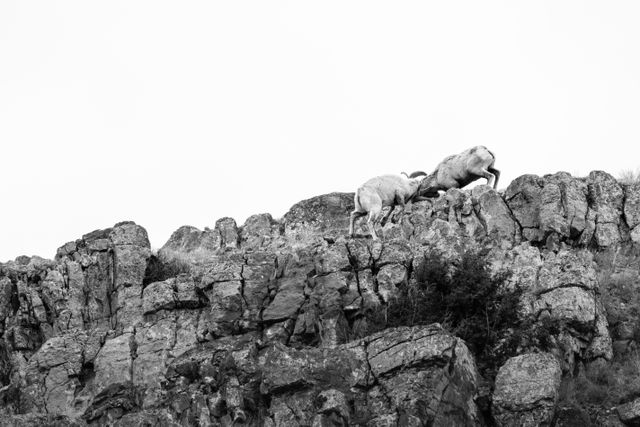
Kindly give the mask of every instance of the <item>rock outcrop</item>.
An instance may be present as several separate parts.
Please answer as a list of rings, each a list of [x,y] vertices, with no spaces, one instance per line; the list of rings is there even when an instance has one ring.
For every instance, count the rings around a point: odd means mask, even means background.
[[[579,363],[611,360],[612,352],[606,316],[597,291],[597,279],[591,250],[640,240],[640,187],[621,185],[604,172],[593,172],[586,178],[574,178],[565,173],[542,177],[526,175],[515,180],[503,195],[484,185],[466,191],[454,189],[439,198],[414,204],[404,212],[396,212],[382,230],[382,241],[346,238],[353,194],[334,193],[299,202],[279,221],[266,214],[253,215],[240,227],[230,218],[219,219],[212,230],[181,227],[156,254],[152,253],[145,229],[129,221],[88,234],[59,248],[55,260],[21,257],[0,267],[0,425],[232,425],[457,425],[539,425],[553,420],[560,376],[572,372]],[[518,317],[536,324],[553,323],[544,349],[530,343],[499,370],[491,410],[478,403],[481,380],[472,354],[463,341],[436,324],[374,331],[367,314],[382,310],[401,287],[416,286],[416,269],[428,249],[454,260],[465,247],[488,247],[487,258],[495,272],[510,270],[509,285],[523,290]]]
[[[574,178],[564,172],[540,178],[534,175],[525,175],[518,178],[511,183],[505,194],[505,199],[521,227],[525,239],[534,243],[543,243],[551,245],[559,241],[566,241],[574,245],[598,247],[608,247],[624,241],[632,240],[638,243],[638,212],[638,186],[624,186],[609,174],[599,171],[594,171],[585,179]]]
[[[619,418],[625,425],[636,426],[640,425],[640,398],[633,401],[622,405],[616,408]]]
[[[549,354],[540,353],[525,354],[509,359],[500,369],[496,378],[493,396],[493,413],[497,426],[550,426],[559,394],[561,375],[560,366],[555,357]]]

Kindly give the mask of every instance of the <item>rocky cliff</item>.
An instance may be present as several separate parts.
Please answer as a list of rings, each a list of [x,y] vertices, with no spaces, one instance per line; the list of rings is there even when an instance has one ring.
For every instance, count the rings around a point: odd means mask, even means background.
[[[451,190],[439,198],[413,204],[408,212],[398,213],[383,227],[383,239],[347,238],[348,215],[353,207],[352,194],[333,193],[301,201],[279,221],[266,214],[253,215],[239,228],[231,218],[218,219],[213,229],[201,230],[187,226],[179,228],[157,254],[152,253],[145,228],[127,221],[106,230],[94,231],[60,247],[54,260],[21,257],[0,267],[0,425],[263,425],[267,426],[334,425],[391,426],[562,425],[558,402],[562,383],[582,366],[609,363],[614,354],[605,309],[599,293],[594,252],[640,243],[640,185],[622,185],[605,172],[592,172],[586,179],[562,173],[542,177],[526,175],[514,180],[503,194],[481,185],[469,191]],[[487,260],[495,271],[510,271],[509,284],[523,289],[520,307],[513,317],[556,322],[544,346],[517,347],[494,378],[481,377],[474,356],[464,341],[437,324],[393,328],[367,333],[367,310],[382,311],[399,288],[415,286],[417,264],[429,248],[455,259],[463,248],[483,245]],[[637,420],[631,407],[627,420]]]

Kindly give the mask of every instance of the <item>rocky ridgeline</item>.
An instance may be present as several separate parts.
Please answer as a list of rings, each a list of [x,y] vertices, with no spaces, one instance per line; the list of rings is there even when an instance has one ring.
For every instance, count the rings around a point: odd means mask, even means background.
[[[590,250],[640,240],[640,186],[622,186],[607,173],[595,172],[582,179],[563,173],[542,177],[526,175],[516,179],[502,195],[483,185],[468,191],[452,190],[437,199],[413,204],[410,212],[399,213],[383,228],[383,240],[347,239],[348,216],[353,207],[352,194],[334,193],[299,202],[278,222],[266,213],[250,217],[241,228],[229,217],[218,221],[213,229],[179,228],[159,252],[158,258],[186,265],[189,272],[161,281],[151,281],[159,260],[151,252],[146,230],[130,221],[88,234],[59,248],[55,260],[22,257],[0,266],[0,425],[225,425],[238,424],[274,426],[303,425],[417,425],[549,425],[554,417],[562,375],[570,375],[577,363],[604,363],[612,358],[612,346]],[[436,325],[390,329],[367,335],[366,309],[381,309],[398,287],[415,284],[414,270],[426,249],[435,248],[454,258],[461,248],[481,243],[491,245],[488,259],[493,267],[512,271],[510,281],[524,288],[521,317],[556,319],[565,326],[550,338],[550,349],[524,348],[500,368],[491,394],[483,393],[475,362],[464,342]],[[625,419],[636,420],[632,405]]]

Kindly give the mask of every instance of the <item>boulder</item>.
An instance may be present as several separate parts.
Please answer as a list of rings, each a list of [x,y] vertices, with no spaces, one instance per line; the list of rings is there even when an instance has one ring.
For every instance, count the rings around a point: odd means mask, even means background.
[[[281,345],[272,346],[264,356],[263,377],[260,391],[272,396],[270,411],[274,419],[285,420],[297,419],[299,423],[306,424],[329,415],[328,408],[333,407],[338,421],[359,423],[366,419],[374,425],[387,421],[403,423],[407,421],[433,425],[478,425],[480,421],[477,408],[473,400],[477,386],[477,372],[473,359],[462,341],[446,333],[437,325],[422,327],[390,329],[355,342],[324,350],[314,349],[295,350]]]
[[[267,213],[249,216],[240,230],[240,238],[241,246],[246,249],[257,249],[269,246],[280,237],[281,231],[281,224],[273,219],[271,215]]]
[[[520,231],[508,206],[500,195],[490,187],[485,185],[481,185],[473,188],[471,192],[474,210],[478,219],[483,226],[485,234],[499,240],[504,240],[516,242],[520,241]],[[468,234],[473,235],[474,231]]]
[[[221,245],[221,239],[218,231],[207,228],[203,231],[193,226],[182,226],[172,234],[167,242],[161,248],[160,252],[177,252],[185,254],[213,253],[219,249]]]
[[[347,234],[349,225],[349,215],[354,208],[353,193],[331,193],[302,201],[294,205],[284,216],[284,233],[287,238],[301,243],[314,235],[321,237],[335,240],[338,236]]]
[[[612,342],[609,333],[606,315],[597,294],[597,274],[592,254],[588,250],[564,248],[556,252],[541,250],[532,246],[528,243],[523,243],[513,248],[495,249],[491,257],[494,272],[510,271],[509,284],[513,287],[518,286],[523,290],[520,317],[535,320],[546,319],[558,329],[558,334],[555,338],[562,336],[565,343],[554,349],[546,349],[555,352],[563,361],[563,369],[574,369],[575,356],[588,361],[598,358],[609,360],[613,357]]]
[[[225,217],[217,220],[214,229],[219,233],[221,241],[220,243],[223,250],[236,249],[239,245],[239,234],[237,225],[234,219],[229,217]]]
[[[554,415],[554,411],[558,398],[561,376],[560,364],[553,355],[546,353],[531,353],[511,358],[501,367],[496,378],[493,396],[492,414],[498,426],[550,426]]]
[[[619,418],[625,425],[630,426],[640,426],[640,398],[624,404],[620,405],[616,408]]]
[[[627,212],[623,216],[624,190],[615,178],[603,171],[592,171],[587,178],[575,178],[565,172],[540,177],[533,175],[524,175],[512,181],[505,193],[505,200],[522,228],[523,237],[530,242],[552,245],[562,242],[567,242],[573,245],[586,245],[603,248],[612,246],[628,239],[628,227],[624,222]],[[635,224],[635,205],[633,197],[628,209],[632,224]]]

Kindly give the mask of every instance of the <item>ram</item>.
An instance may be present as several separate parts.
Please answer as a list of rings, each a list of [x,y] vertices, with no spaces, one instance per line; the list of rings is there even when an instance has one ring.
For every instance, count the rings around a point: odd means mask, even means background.
[[[445,191],[451,188],[461,188],[480,178],[486,178],[489,185],[496,189],[500,175],[500,171],[494,168],[495,158],[493,153],[483,146],[476,146],[458,154],[449,156],[439,163],[433,172],[430,175],[420,171],[411,173],[408,177],[413,178],[423,176],[424,178],[418,191],[419,196],[424,197],[430,197],[437,196],[439,190]]]
[[[402,175],[384,175],[370,179],[357,189],[354,198],[355,210],[350,214],[349,234],[350,238],[354,236],[355,220],[363,216],[369,215],[367,222],[372,236],[374,240],[378,239],[375,229],[375,224],[378,220],[384,207],[392,207],[385,219],[389,217],[397,204],[404,208],[405,203],[411,202],[416,196],[421,183],[424,177],[409,178]]]

